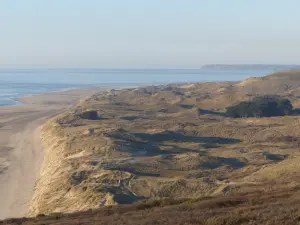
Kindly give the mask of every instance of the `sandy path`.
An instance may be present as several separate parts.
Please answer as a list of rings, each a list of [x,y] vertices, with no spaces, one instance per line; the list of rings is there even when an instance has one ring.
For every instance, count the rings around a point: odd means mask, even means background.
[[[56,93],[41,96],[37,96],[25,99],[26,105],[11,107],[0,107],[0,219],[15,217],[22,217],[26,215],[28,209],[28,205],[31,199],[36,181],[43,161],[43,150],[40,141],[40,137],[39,130],[42,124],[49,118],[75,104],[79,99],[84,98],[94,93],[96,90],[83,91],[78,90],[77,92],[73,90],[72,92]]]

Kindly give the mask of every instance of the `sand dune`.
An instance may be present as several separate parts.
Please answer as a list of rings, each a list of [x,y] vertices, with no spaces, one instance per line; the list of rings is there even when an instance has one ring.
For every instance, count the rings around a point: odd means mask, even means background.
[[[276,182],[274,189],[285,188],[287,182],[290,187],[299,183],[299,177],[293,173],[298,170],[300,134],[298,127],[300,119],[296,112],[291,116],[264,118],[229,118],[224,112],[227,107],[260,95],[268,94],[273,95],[277,94],[289,99],[295,107],[299,107],[299,97],[289,95],[290,91],[298,90],[300,86],[300,79],[276,79],[271,76],[262,78],[259,82],[251,82],[257,79],[249,79],[245,82],[195,83],[189,86],[185,85],[152,86],[140,88],[97,93],[66,112],[47,122],[41,131],[44,135],[42,140],[46,150],[46,155],[40,178],[37,183],[28,214],[33,217],[40,214],[67,213],[96,209],[102,206],[131,203],[142,200],[196,198],[207,196],[225,195],[267,190],[271,182]],[[272,76],[278,77],[277,73]]]

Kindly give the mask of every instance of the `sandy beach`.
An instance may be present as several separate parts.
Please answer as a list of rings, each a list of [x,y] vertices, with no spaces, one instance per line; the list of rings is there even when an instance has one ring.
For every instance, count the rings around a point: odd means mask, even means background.
[[[23,103],[23,105],[0,108],[0,200],[0,219],[15,217],[21,217],[26,215],[28,209],[28,205],[32,196],[36,180],[37,180],[44,156],[42,147],[40,141],[40,137],[39,130],[41,126],[46,120],[76,104],[80,100],[92,95],[97,89],[86,89],[84,90],[72,90],[61,92],[43,94],[38,96],[26,97],[18,100]]]

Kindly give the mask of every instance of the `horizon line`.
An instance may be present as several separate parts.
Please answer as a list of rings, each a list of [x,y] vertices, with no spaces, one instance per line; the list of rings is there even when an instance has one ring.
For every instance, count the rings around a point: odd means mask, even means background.
[[[270,63],[272,64],[266,63],[267,64],[261,63],[231,63],[233,64],[227,63],[210,63],[208,64],[204,64],[198,67],[93,67],[95,66],[87,67],[84,66],[80,67],[68,67],[70,66],[62,67],[58,67],[54,66],[52,67],[26,66],[22,67],[20,66],[12,67],[0,66],[0,70],[13,70],[11,69],[18,70],[35,70],[37,69],[50,70],[63,69],[61,70],[68,69],[88,69],[109,70],[196,70],[203,69],[203,67],[208,66],[278,66],[285,66],[283,67],[290,66],[299,66],[300,68],[300,64],[276,64]]]

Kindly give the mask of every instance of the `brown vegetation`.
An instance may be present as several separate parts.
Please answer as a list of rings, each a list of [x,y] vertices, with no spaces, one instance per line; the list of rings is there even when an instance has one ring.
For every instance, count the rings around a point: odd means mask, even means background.
[[[252,192],[241,195],[206,198],[173,200],[169,199],[157,201],[153,201],[124,206],[113,206],[105,207],[95,210],[90,210],[69,214],[53,213],[48,216],[41,214],[34,218],[11,219],[0,222],[0,224],[7,225],[32,225],[39,224],[50,225],[62,224],[66,225],[81,224],[106,224],[117,225],[121,224],[125,225],[140,224],[176,224],[189,225],[193,224],[208,225],[239,225],[248,224],[259,225],[263,224],[274,225],[284,225],[299,224],[300,219],[299,215],[300,211],[299,198],[299,187],[295,188],[287,188],[275,191],[263,192]],[[267,186],[271,187],[272,183]]]

